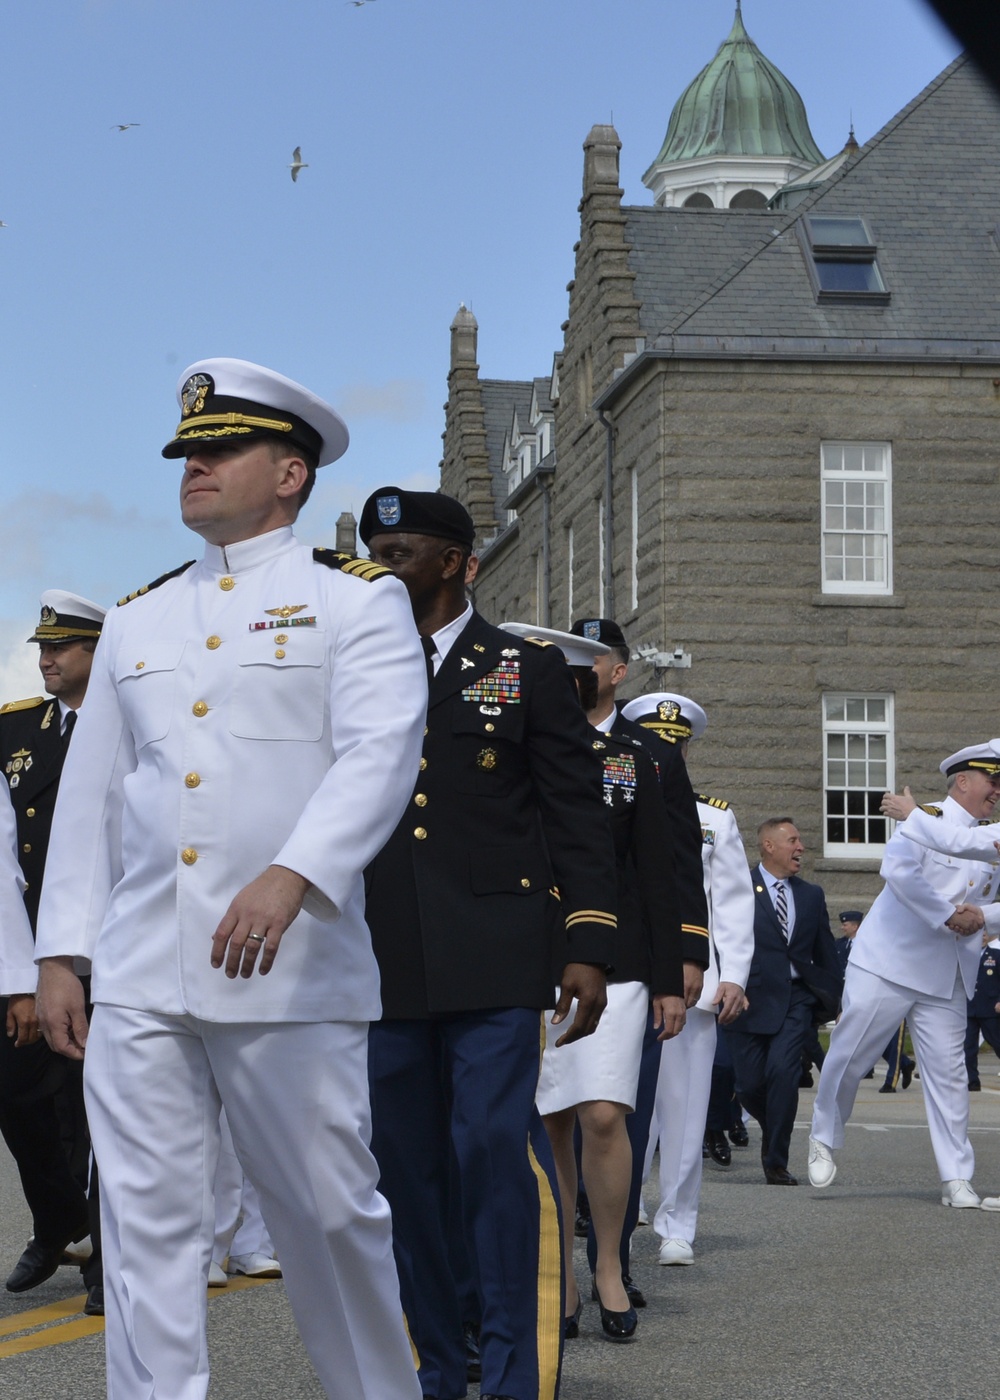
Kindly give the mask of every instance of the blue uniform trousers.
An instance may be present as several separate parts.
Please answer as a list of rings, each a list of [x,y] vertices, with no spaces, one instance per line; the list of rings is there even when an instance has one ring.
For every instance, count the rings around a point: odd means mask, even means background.
[[[1000,1056],[1000,1016],[995,1015],[983,1017],[970,1015],[968,1019],[965,1043],[965,1056],[968,1073],[968,1082],[970,1086],[980,1084],[978,1061],[980,1032],[996,1053]]]
[[[394,1248],[403,1304],[425,1395],[454,1400],[466,1394],[466,1355],[459,1290],[449,1260],[449,1178],[457,1161],[462,1228],[480,1301],[481,1390],[525,1400],[554,1400],[558,1390],[563,1306],[559,1223],[554,1168],[546,1136],[534,1105],[541,1050],[539,1011],[514,1008],[422,1020],[385,1021],[372,1025],[368,1039],[373,1121],[372,1148],[381,1172],[380,1188],[392,1208]]]

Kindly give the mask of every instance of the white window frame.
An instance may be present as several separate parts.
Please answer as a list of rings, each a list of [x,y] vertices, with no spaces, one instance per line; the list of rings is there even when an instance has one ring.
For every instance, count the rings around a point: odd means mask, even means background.
[[[823,822],[824,856],[835,858],[881,858],[893,824],[877,813],[883,791],[894,790],[894,698],[893,693],[827,692],[822,696],[823,762]],[[839,839],[838,822],[843,820],[843,839]]]
[[[840,440],[821,443],[821,563],[822,593],[830,594],[891,595],[893,591],[891,442],[856,442]],[[843,575],[858,571],[868,577],[848,578]]]

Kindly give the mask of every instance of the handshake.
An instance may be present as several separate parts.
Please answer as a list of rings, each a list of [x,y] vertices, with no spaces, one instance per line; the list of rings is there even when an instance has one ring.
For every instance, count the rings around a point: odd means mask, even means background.
[[[985,920],[982,909],[978,906],[970,904],[958,904],[955,909],[953,914],[946,922],[946,926],[954,932],[962,936],[969,936],[983,930],[985,926]]]

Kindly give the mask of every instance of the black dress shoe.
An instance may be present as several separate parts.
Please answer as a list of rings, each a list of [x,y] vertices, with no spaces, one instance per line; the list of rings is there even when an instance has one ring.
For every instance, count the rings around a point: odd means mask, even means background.
[[[810,1070],[805,1070],[800,1074],[799,1088],[810,1088],[814,1087],[814,1080]]]
[[[622,1275],[622,1282],[631,1305],[635,1308],[643,1308],[647,1306],[647,1301],[645,1295],[639,1286],[634,1282],[629,1274]]]
[[[614,1312],[604,1307],[594,1282],[594,1295],[599,1306],[602,1328],[605,1338],[612,1342],[621,1343],[631,1341],[635,1334],[638,1320],[635,1308],[631,1306],[624,1312]]]
[[[506,1396],[493,1393],[482,1393],[480,1396],[480,1400],[515,1400],[515,1397]]]
[[[883,1084],[878,1091],[881,1094],[895,1093],[896,1091],[895,1087],[890,1084]]]
[[[579,1334],[579,1320],[582,1313],[583,1303],[580,1297],[575,1310],[572,1314],[564,1316],[563,1325],[563,1336],[564,1340],[569,1340],[578,1338]]]
[[[48,1244],[35,1239],[29,1243],[6,1282],[7,1291],[18,1293],[32,1289],[51,1277],[59,1268],[66,1245],[86,1233],[86,1228],[80,1234]]]
[[[862,1077],[867,1080],[873,1079],[874,1075],[874,1070],[870,1070],[867,1074]]]
[[[83,1310],[84,1314],[90,1316],[105,1316],[104,1292],[103,1284],[96,1284],[89,1287]]]
[[[742,1148],[748,1146],[749,1142],[749,1135],[745,1125],[741,1123],[729,1130],[728,1136],[733,1146]]]
[[[793,1176],[784,1168],[779,1168],[771,1167],[764,1165],[764,1173],[767,1184],[773,1184],[793,1186],[799,1185],[797,1179]]]
[[[589,1234],[590,1218],[589,1212],[585,1212],[578,1206],[575,1214],[574,1233],[576,1237],[587,1239]]]
[[[724,1133],[709,1129],[705,1135],[705,1141],[711,1159],[721,1166],[729,1166],[732,1162],[731,1149]]]
[[[912,1081],[915,1065],[904,1063],[901,1070],[901,1077],[902,1087],[905,1091]]]
[[[974,1083],[970,1083],[968,1087],[970,1092],[981,1092],[981,1082]]]
[[[466,1354],[467,1380],[479,1383],[481,1379],[481,1360],[479,1344],[479,1327],[475,1322],[467,1321],[463,1326]]]

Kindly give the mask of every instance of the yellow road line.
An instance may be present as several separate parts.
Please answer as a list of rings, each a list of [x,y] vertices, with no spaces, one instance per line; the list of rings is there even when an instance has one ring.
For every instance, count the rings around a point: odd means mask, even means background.
[[[0,1320],[0,1336],[16,1333],[27,1333],[0,1344],[0,1358],[11,1356],[97,1334],[104,1330],[104,1317],[90,1317],[81,1315],[86,1295],[80,1294]],[[225,1288],[215,1288],[208,1291],[209,1300],[270,1283],[276,1280],[241,1276],[232,1277]],[[63,1318],[74,1319],[55,1326],[45,1325],[58,1322]]]

